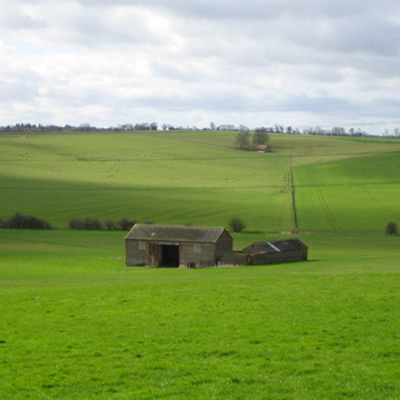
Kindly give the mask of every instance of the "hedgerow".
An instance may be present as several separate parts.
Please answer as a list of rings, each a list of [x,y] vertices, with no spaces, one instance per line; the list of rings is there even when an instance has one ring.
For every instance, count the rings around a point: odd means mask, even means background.
[[[39,218],[35,216],[29,215],[24,215],[18,212],[16,212],[13,216],[7,219],[0,219],[0,228],[13,229],[53,229],[50,223]]]

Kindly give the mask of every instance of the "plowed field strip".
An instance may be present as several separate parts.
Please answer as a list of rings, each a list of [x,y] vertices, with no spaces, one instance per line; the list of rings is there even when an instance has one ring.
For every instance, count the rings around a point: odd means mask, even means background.
[[[361,187],[365,186],[384,185],[400,185],[400,181],[382,181],[380,182],[373,182],[357,183],[357,186]],[[323,187],[346,187],[346,186],[350,187],[354,186],[354,182],[350,182],[348,183],[319,183],[318,186]],[[301,184],[295,185],[299,188],[313,187],[316,185],[313,183],[309,184]]]
[[[295,194],[296,189],[294,179],[294,177],[292,165],[292,159],[290,159],[289,169],[290,173],[289,177],[290,181],[290,183],[289,181],[292,199],[293,220],[294,222],[294,232],[298,232],[299,230],[298,219],[296,205],[296,192]]]
[[[340,232],[340,228],[336,221],[336,220],[326,201],[320,186],[317,182],[313,169],[311,169],[310,172],[310,177],[313,183],[311,186],[315,189],[317,195],[323,210],[326,218],[328,222],[332,228],[333,229]]]
[[[346,165],[346,169],[348,173],[353,179],[352,186],[356,186],[360,188],[360,189],[375,205],[389,216],[400,220],[400,216],[387,206],[367,188],[371,184],[360,184],[356,183],[360,180],[360,178],[355,171],[350,165]],[[387,185],[387,183],[382,183],[382,185]],[[396,184],[400,184],[397,181]],[[393,182],[389,184],[394,184]]]

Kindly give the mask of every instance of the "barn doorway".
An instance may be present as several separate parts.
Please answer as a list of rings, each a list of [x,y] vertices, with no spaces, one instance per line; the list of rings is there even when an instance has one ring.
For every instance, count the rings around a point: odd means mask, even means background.
[[[179,257],[179,245],[161,245],[162,255],[161,260],[160,267],[175,267],[175,268],[179,267],[180,262]]]

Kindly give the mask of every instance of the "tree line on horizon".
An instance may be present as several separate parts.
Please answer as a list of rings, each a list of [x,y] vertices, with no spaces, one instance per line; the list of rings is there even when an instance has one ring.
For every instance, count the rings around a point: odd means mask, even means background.
[[[309,135],[334,136],[371,137],[400,138],[400,128],[394,128],[391,133],[387,128],[381,135],[374,135],[358,128],[356,129],[352,127],[348,129],[339,126],[329,129],[325,129],[318,126],[300,129],[289,126],[284,126],[280,124],[276,124],[272,126],[264,126],[256,127],[252,129],[244,125],[239,125],[227,124],[217,125],[213,122],[210,123],[209,127],[199,128],[195,126],[176,126],[169,124],[162,124],[160,128],[156,122],[146,123],[135,123],[137,124],[128,123],[115,126],[110,126],[106,128],[93,126],[86,123],[75,126],[69,124],[62,126],[52,124],[48,125],[25,123],[19,123],[12,125],[0,126],[0,132],[8,133],[33,132],[120,132],[143,131],[172,131],[176,130],[183,131],[226,131],[249,132],[281,133],[284,134]]]

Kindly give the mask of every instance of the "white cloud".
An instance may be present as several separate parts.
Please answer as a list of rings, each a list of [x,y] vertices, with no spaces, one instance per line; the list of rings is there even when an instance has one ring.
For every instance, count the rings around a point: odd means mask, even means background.
[[[18,0],[11,3],[0,0],[0,101],[2,105],[0,124],[23,122],[74,124],[85,122],[105,126],[127,122],[155,121],[175,124],[206,126],[212,120],[218,123],[241,123],[251,126],[279,123],[295,126],[370,122],[374,131],[380,120],[397,119],[395,104],[399,101],[399,72],[400,7],[393,0],[336,2],[316,0],[272,0],[226,1],[196,0],[189,2],[174,0],[123,1],[119,0],[36,1]]]

